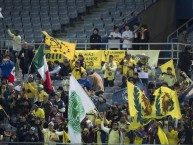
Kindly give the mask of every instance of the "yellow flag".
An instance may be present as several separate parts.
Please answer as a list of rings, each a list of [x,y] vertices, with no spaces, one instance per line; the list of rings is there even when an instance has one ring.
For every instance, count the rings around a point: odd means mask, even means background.
[[[160,66],[160,68],[163,74],[164,72],[167,73],[167,68],[170,67],[172,68],[172,73],[176,78],[176,75],[174,65],[173,60],[171,60],[169,61],[164,64]]]
[[[61,54],[68,58],[68,59],[72,60],[74,59],[75,49],[76,48],[76,44],[63,41],[52,37],[47,34],[47,32],[43,31],[42,32],[45,36],[45,42],[49,47],[50,45],[50,52],[52,53]]]
[[[193,83],[193,81],[189,78],[185,72],[181,71],[180,74],[181,75],[186,79],[183,81],[184,88],[182,89],[186,89],[190,87]]]
[[[149,116],[151,114],[152,110],[151,105],[148,99],[136,85],[135,87],[132,83],[128,82],[127,83],[128,99],[129,108],[130,116],[133,117],[134,117],[133,122],[130,126],[136,128],[137,126],[141,126],[146,124],[151,120],[149,119],[145,119],[145,116]]]
[[[69,138],[68,132],[67,134],[64,130],[63,133],[63,143],[66,143],[70,141],[70,136]]]
[[[168,140],[166,136],[166,135],[160,127],[158,127],[158,135],[160,142],[160,143],[165,145],[169,144]]]
[[[154,93],[155,99],[154,103],[152,107],[152,115],[150,115],[154,118],[161,118],[170,115],[172,116],[172,118],[180,119],[182,117],[180,109],[180,107],[176,91],[174,91],[166,87],[159,87]]]
[[[3,108],[1,104],[0,106],[0,110],[4,109]]]

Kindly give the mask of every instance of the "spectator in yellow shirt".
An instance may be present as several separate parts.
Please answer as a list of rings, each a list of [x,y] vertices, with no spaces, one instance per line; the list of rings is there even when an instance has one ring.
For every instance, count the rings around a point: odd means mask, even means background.
[[[179,131],[175,131],[173,126],[171,125],[169,125],[168,128],[168,133],[166,133],[166,135],[168,139],[169,144],[176,145],[179,143],[178,132]]]
[[[72,73],[76,79],[77,80],[81,78],[81,74],[87,71],[81,66],[80,61],[76,61],[75,64],[74,68],[72,65]]]
[[[38,117],[43,121],[45,118],[45,113],[43,109],[39,107],[40,103],[41,102],[35,102],[33,106],[33,114],[37,117]]]
[[[25,93],[27,97],[30,101],[30,102],[34,102],[34,100],[37,94],[37,86],[35,81],[34,83],[33,76],[34,75],[29,75],[28,78],[28,82],[24,83],[23,87],[25,91]]]
[[[170,67],[167,68],[167,73],[164,73],[164,72],[159,76],[159,80],[165,82],[163,83],[167,83],[169,87],[172,87],[175,83],[177,81],[175,76],[174,75],[173,73],[172,75],[172,68]]]

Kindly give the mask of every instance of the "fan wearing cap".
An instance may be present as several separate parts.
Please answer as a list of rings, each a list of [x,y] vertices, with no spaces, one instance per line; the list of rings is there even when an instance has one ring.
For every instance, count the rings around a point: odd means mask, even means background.
[[[148,79],[149,77],[148,72],[149,68],[151,70],[155,69],[155,67],[150,66],[148,62],[149,57],[144,53],[140,54],[142,55],[137,55],[140,59],[138,60],[135,71],[136,72],[138,73],[138,76],[142,81],[145,87],[146,86],[148,85]]]
[[[29,133],[27,134],[25,138],[25,142],[39,142],[39,138],[38,137],[35,133],[36,128],[35,127],[31,127]],[[27,145],[31,145],[33,144],[29,144]]]
[[[44,90],[44,86],[41,84],[39,84],[38,87],[38,100],[39,102],[43,102],[44,95],[48,95],[47,94]]]
[[[57,135],[55,130],[54,129],[54,123],[52,122],[51,121],[48,125],[48,129],[43,128],[42,133],[43,131],[44,137],[44,142],[49,143],[47,142],[51,142],[54,143],[59,141],[59,136]]]
[[[25,91],[27,98],[32,102],[33,102],[37,94],[37,90],[38,92],[36,82],[34,82],[33,77],[34,76],[30,74],[28,77],[28,81],[27,82],[23,84],[23,88]]]
[[[115,73],[117,69],[117,65],[113,60],[113,55],[109,55],[109,59],[108,62],[105,63],[102,68],[102,71],[104,71],[104,87],[109,87],[107,86],[112,87],[114,86]]]
[[[72,73],[73,75],[76,79],[77,80],[81,78],[81,74],[87,71],[81,66],[81,63],[78,59],[75,63],[75,66],[72,67]]]
[[[172,75],[172,69],[173,68],[169,67],[167,68],[167,72],[161,72],[163,73],[159,76],[159,80],[164,82],[165,84],[166,82],[169,87],[173,87],[173,86],[176,82],[177,81],[175,76],[174,75],[173,73]]]
[[[63,78],[68,76],[70,72],[71,73],[72,72],[69,60],[66,58],[65,57],[63,65],[60,70],[59,72],[59,76]]]
[[[43,98],[42,107],[45,113],[45,120],[48,121],[49,121],[49,116],[50,118],[51,111],[50,111],[52,107],[53,106],[51,101],[49,99],[49,95],[46,93],[44,93]]]
[[[43,109],[41,108],[40,107],[40,102],[35,102],[33,106],[33,111],[32,111],[35,116],[38,117],[43,121],[45,118],[45,113]]]
[[[61,93],[60,92],[56,92],[55,95],[55,100],[53,104],[54,105],[58,107],[59,112],[64,113],[66,109],[65,110],[65,105],[63,101],[61,99]]]

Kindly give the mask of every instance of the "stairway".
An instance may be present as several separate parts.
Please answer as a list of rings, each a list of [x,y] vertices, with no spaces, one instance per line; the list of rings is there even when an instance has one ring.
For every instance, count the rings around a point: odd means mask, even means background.
[[[106,1],[99,3],[98,2],[98,7],[92,7],[94,8],[90,9],[90,13],[86,13],[85,15],[82,15],[80,20],[77,20],[73,22],[74,26],[70,25],[71,26],[66,26],[65,29],[66,32],[61,34],[57,35],[57,37],[64,38],[64,39],[71,34],[75,34],[76,30],[79,30],[79,28],[83,28],[84,27],[84,23],[91,23],[93,18],[98,17],[100,17],[102,13],[106,12],[110,9],[109,8],[115,7],[116,5],[117,0],[106,0]]]

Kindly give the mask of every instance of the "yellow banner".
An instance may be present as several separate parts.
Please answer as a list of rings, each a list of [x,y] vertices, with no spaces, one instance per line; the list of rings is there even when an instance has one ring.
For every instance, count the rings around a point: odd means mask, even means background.
[[[160,68],[162,72],[163,73],[167,73],[167,68],[170,67],[172,68],[172,76],[173,74],[176,78],[176,75],[174,65],[173,60],[171,60],[167,62],[160,66]]]
[[[101,60],[102,62],[101,55],[101,51],[95,50],[76,50],[75,53],[75,60],[78,59],[78,55],[82,54],[84,56],[84,60],[86,65],[86,68],[100,69],[101,67]]]
[[[64,61],[64,57],[65,58],[62,54],[53,54],[49,51],[51,50],[44,50],[44,53],[46,57],[47,62],[48,61],[55,62],[53,61],[57,60],[61,63],[65,62]]]
[[[50,45],[50,49],[51,53],[60,54],[64,55],[66,57],[71,60],[73,60],[75,52],[76,44],[63,41],[52,37],[47,34],[47,32],[43,31],[42,32],[45,36],[45,42],[49,47]]]
[[[129,53],[133,56],[134,56],[135,60],[138,61],[139,58],[137,57],[135,57],[137,55],[139,55],[143,53],[147,55],[149,57],[148,62],[150,66],[157,66],[159,56],[160,50],[128,50],[127,53]]]
[[[121,50],[103,50],[102,54],[101,52],[102,56],[102,61],[107,62],[109,58],[109,55],[113,55],[114,59],[114,60],[116,63],[119,69],[120,67],[121,69],[121,65],[119,65],[120,61],[125,57],[125,52],[127,51]]]

